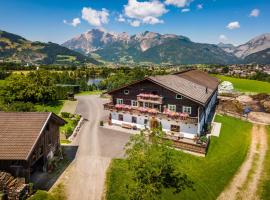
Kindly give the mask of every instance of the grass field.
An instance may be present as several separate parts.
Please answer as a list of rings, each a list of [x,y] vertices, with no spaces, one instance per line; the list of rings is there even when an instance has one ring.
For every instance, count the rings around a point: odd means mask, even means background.
[[[98,95],[103,93],[105,91],[99,90],[96,90],[92,91],[83,91],[77,94],[76,95],[76,96],[89,95]]]
[[[62,109],[64,102],[64,100],[60,100],[58,101],[52,102],[45,104],[36,104],[35,107],[38,112],[52,112],[56,114],[59,114],[61,109]]]
[[[252,124],[234,118],[222,116],[216,116],[216,121],[221,122],[222,126],[220,137],[212,137],[207,156],[204,158],[198,157],[178,151],[175,151],[175,159],[178,164],[178,167],[190,177],[195,183],[195,191],[190,190],[186,190],[175,196],[169,189],[164,191],[159,199],[163,200],[180,199],[190,199],[188,200],[197,199],[206,200],[215,199],[229,182],[244,160],[246,156],[251,139],[250,135]],[[107,179],[106,183],[107,187],[107,200],[122,200],[127,199],[126,192],[126,185],[131,181],[126,161],[121,159],[115,159],[112,163],[107,173]]]
[[[261,180],[258,190],[259,195],[261,200],[270,200],[270,148],[268,148],[265,158],[264,165],[264,170]],[[268,147],[270,147],[270,126],[267,127],[268,133]]]
[[[270,83],[261,81],[245,79],[235,78],[226,76],[218,75],[214,75],[222,81],[227,81],[231,82],[234,86],[235,89],[241,92],[245,92],[260,93],[270,93]]]

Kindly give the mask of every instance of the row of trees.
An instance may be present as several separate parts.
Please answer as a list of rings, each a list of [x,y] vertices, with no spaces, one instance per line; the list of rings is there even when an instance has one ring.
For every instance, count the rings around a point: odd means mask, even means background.
[[[96,85],[88,85],[87,83],[90,78],[97,77],[104,79],[98,85],[98,89],[107,90],[111,90],[133,81],[142,79],[146,76],[157,74],[163,74],[167,72],[163,69],[158,70],[139,68],[128,68],[127,67],[114,69],[110,68],[81,68],[71,71],[38,70],[22,73],[12,73],[8,71],[0,71],[0,79],[4,79],[4,84],[1,84],[0,91],[0,110],[25,111],[33,111],[33,104],[40,103],[45,104],[49,102],[57,100],[58,95],[55,95],[58,91],[56,84],[63,84],[80,85],[80,90],[83,91],[95,90],[97,87]]]

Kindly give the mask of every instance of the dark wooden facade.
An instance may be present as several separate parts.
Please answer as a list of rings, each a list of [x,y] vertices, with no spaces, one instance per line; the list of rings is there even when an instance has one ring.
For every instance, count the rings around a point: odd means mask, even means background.
[[[168,89],[150,81],[146,79],[146,80],[132,84],[120,89],[113,91],[109,93],[111,95],[113,103],[116,104],[116,99],[118,98],[123,99],[123,104],[127,105],[131,105],[131,100],[137,100],[137,96],[141,93],[148,93],[158,95],[162,97],[163,97],[163,102],[161,106],[161,112],[163,112],[164,106],[168,107],[168,104],[175,105],[176,105],[176,111],[178,112],[182,112],[182,107],[185,106],[191,107],[192,109],[191,117],[197,117],[198,115],[198,108],[202,109],[202,106],[198,103],[186,97],[182,96],[182,99],[177,99],[176,96],[178,94]],[[125,90],[127,90],[129,94],[125,94]]]
[[[50,157],[58,153],[60,149],[60,133],[59,127],[65,124],[64,120],[52,113],[50,113],[48,119],[40,130],[42,130],[37,138],[35,143],[33,144],[31,149],[26,159],[22,160],[16,160],[12,159],[0,160],[0,170],[10,172],[13,176],[18,177],[24,177],[27,183],[29,181],[31,173],[37,170],[42,171],[46,171],[48,166],[48,161]],[[16,149],[16,147],[13,148]]]

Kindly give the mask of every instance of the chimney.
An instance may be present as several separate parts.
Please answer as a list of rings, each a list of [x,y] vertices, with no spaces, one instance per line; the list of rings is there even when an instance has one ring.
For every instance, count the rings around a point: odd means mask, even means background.
[[[208,87],[206,87],[206,93],[208,93]]]

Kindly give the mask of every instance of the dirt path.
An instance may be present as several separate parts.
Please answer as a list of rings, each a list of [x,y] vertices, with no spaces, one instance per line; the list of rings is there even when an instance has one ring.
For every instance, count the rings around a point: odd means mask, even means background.
[[[246,159],[228,187],[222,192],[218,198],[220,200],[237,200],[235,199],[252,200],[259,199],[256,193],[259,182],[263,169],[263,163],[268,146],[267,145],[267,135],[266,131],[265,126],[259,125],[254,125],[252,131],[252,140],[249,152]]]

